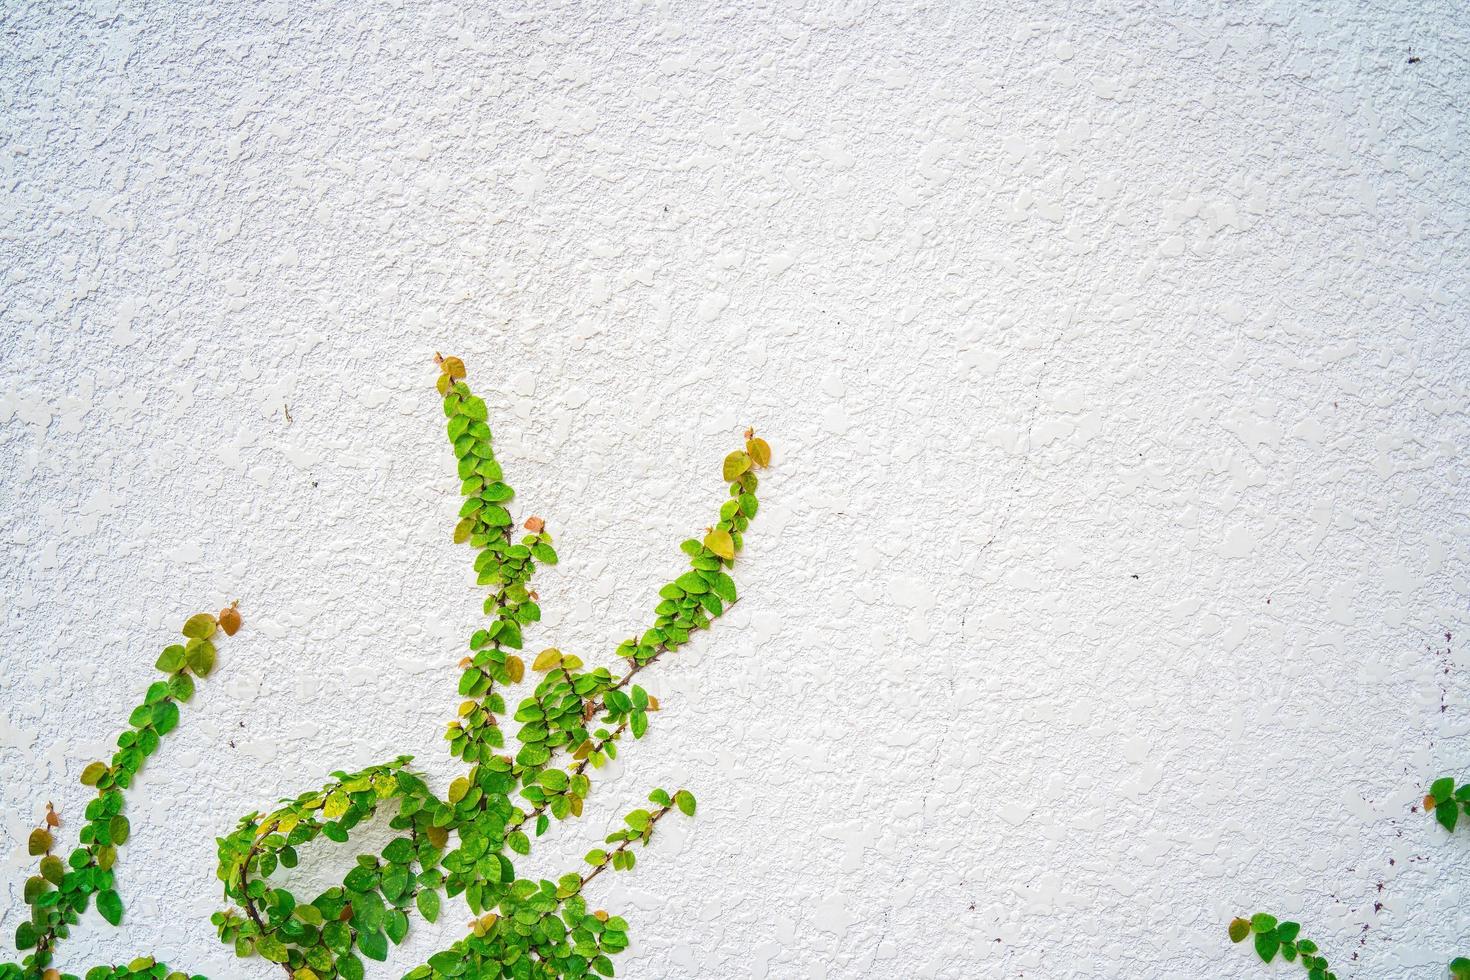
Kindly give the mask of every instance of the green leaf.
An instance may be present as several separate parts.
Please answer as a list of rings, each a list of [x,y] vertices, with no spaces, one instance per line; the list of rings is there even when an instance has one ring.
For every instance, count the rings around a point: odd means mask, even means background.
[[[1273,916],[1263,913],[1257,913],[1251,917],[1250,923],[1253,930],[1258,933],[1265,933],[1275,929],[1278,920]]]
[[[674,803],[684,815],[692,817],[696,811],[696,801],[694,795],[686,790],[679,790],[674,797]]]
[[[693,595],[699,594],[709,591],[710,587],[702,577],[693,572],[688,572],[679,576],[674,583],[683,592]]]
[[[179,701],[188,702],[193,696],[195,692],[195,685],[191,676],[186,673],[178,673],[169,680],[168,684],[170,696]]]
[[[22,951],[32,948],[37,944],[38,938],[35,928],[30,921],[23,921],[17,928],[15,935],[15,943],[17,950]]]
[[[650,825],[651,821],[651,814],[645,809],[640,808],[632,811],[626,815],[625,820],[632,829],[642,832],[646,830]]]
[[[165,648],[160,655],[155,664],[155,668],[163,672],[172,673],[178,671],[185,663],[185,649],[182,645],[174,644]]]
[[[380,962],[387,959],[389,945],[386,935],[380,931],[374,930],[359,933],[357,942],[358,948],[365,957]]]
[[[734,603],[738,599],[734,581],[724,572],[716,571],[711,574],[710,583],[711,590],[721,599],[727,603]]]
[[[1257,932],[1254,942],[1255,948],[1262,961],[1270,963],[1279,950],[1280,942],[1274,931]]]
[[[154,706],[153,713],[153,726],[159,735],[165,735],[177,727],[179,719],[179,711],[177,705],[171,700],[163,700]]]
[[[409,926],[406,914],[398,909],[393,909],[388,914],[385,925],[385,931],[390,941],[396,945],[401,944],[406,936]]]
[[[123,915],[123,904],[117,892],[111,889],[106,889],[97,895],[96,904],[99,912],[107,922],[114,926],[119,924]]]
[[[1437,805],[1449,799],[1454,792],[1455,784],[1453,777],[1442,777],[1434,781],[1431,785],[1429,793]]]
[[[428,923],[433,923],[437,920],[440,910],[440,899],[437,891],[426,887],[420,889],[416,897],[416,904],[420,913]]]
[[[1452,802],[1447,804],[1436,805],[1434,813],[1438,821],[1446,830],[1453,832],[1457,824],[1459,816],[1459,806]]]
[[[1300,931],[1300,924],[1292,921],[1284,921],[1279,924],[1275,930],[1277,936],[1282,943],[1289,943],[1294,941],[1297,937]]]

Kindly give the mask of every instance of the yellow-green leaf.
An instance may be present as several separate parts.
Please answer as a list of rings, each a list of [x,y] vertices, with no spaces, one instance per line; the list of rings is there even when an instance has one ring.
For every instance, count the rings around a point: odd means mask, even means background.
[[[735,556],[735,548],[733,539],[729,532],[719,528],[715,528],[708,532],[704,539],[704,547],[720,557],[729,560],[733,560]]]
[[[455,527],[453,533],[453,543],[460,544],[467,542],[470,538],[476,522],[473,517],[468,517],[459,521]]]
[[[747,452],[756,466],[763,468],[769,465],[771,460],[771,449],[769,445],[763,438],[754,437],[747,440],[746,447]]]
[[[45,854],[49,851],[53,843],[52,835],[45,829],[38,828],[31,831],[28,842],[28,851],[30,855],[35,856]]]
[[[456,804],[465,797],[470,788],[470,781],[465,777],[459,777],[451,782],[448,793],[448,801],[452,804]]]
[[[207,639],[193,638],[188,646],[186,654],[186,661],[189,668],[193,673],[202,678],[208,676],[215,666],[216,658],[215,646]]]
[[[752,460],[749,454],[743,451],[736,451],[728,454],[723,463],[723,478],[728,482],[732,482],[737,479],[750,468]]]
[[[94,787],[107,772],[107,767],[105,763],[98,761],[94,761],[86,766],[82,772],[80,780],[82,784]]]
[[[45,880],[55,885],[61,884],[65,874],[65,867],[61,859],[54,855],[46,855],[40,863],[40,873]]]
[[[323,815],[329,819],[334,819],[347,811],[350,802],[346,793],[339,789],[330,793],[324,802],[322,809]]]
[[[537,655],[532,664],[532,669],[539,672],[551,670],[558,666],[562,660],[561,652],[555,648],[548,648]]]
[[[206,613],[201,613],[190,617],[184,625],[181,632],[187,637],[194,639],[208,639],[214,632],[216,628],[216,621],[214,616]]]

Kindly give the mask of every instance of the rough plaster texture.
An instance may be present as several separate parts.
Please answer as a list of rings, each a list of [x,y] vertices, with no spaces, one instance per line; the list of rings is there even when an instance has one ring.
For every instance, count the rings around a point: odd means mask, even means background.
[[[1267,908],[1302,919],[1351,978],[1431,978],[1466,944],[1470,842],[1448,839],[1412,808],[1428,776],[1470,769],[1467,474],[1470,20],[1459,3],[1283,3],[997,6],[592,4],[6,4],[2,13],[4,208],[0,443],[5,559],[0,597],[0,903],[6,937],[20,916],[25,832],[52,798],[74,830],[84,793],[75,778],[150,679],[153,656],[185,614],[239,597],[247,625],[134,794],[135,835],[118,867],[129,914],[120,930],[91,921],[65,951],[74,967],[149,952],[217,979],[275,976],[213,943],[214,838],[244,812],[317,783],[328,770],[411,752],[441,788],[457,772],[439,741],[478,601],[465,554],[448,543],[457,494],[432,384],[435,349],[462,354],[490,402],[501,455],[524,510],[549,517],[565,560],[540,581],[548,620],[533,640],[607,660],[718,500],[717,461],[748,422],[759,426],[779,455],[740,577],[746,598],[721,628],[654,673],[666,709],[573,821],[540,846],[527,871],[562,870],[654,783],[689,785],[701,815],[662,834],[634,875],[599,881],[594,899],[634,922],[631,978],[1266,977],[1223,933],[1231,914]],[[456,910],[393,955],[402,968],[449,942],[465,918]],[[312,867],[342,872],[349,852],[322,850]]]

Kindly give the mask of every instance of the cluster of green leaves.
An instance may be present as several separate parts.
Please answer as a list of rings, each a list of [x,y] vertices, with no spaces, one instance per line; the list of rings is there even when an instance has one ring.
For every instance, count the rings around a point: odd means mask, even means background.
[[[1309,940],[1298,939],[1299,925],[1294,922],[1279,922],[1268,914],[1258,914],[1248,918],[1236,918],[1229,924],[1229,936],[1236,944],[1253,935],[1255,948],[1262,960],[1269,962],[1279,953],[1290,962],[1299,956],[1302,966],[1308,970],[1309,980],[1336,980],[1325,958],[1317,954],[1317,945]],[[1454,832],[1462,812],[1470,814],[1470,783],[1457,785],[1454,777],[1442,777],[1433,781],[1423,800],[1423,806],[1447,831]],[[1454,980],[1470,980],[1470,958],[1457,957],[1449,963],[1449,973]]]
[[[1319,955],[1316,943],[1309,939],[1299,937],[1300,924],[1292,921],[1278,921],[1275,917],[1264,913],[1258,913],[1248,918],[1236,918],[1230,924],[1228,932],[1232,942],[1239,943],[1249,936],[1254,936],[1254,948],[1263,961],[1269,963],[1279,954],[1288,962],[1298,962],[1307,971],[1309,980],[1337,980],[1325,957]]]
[[[119,848],[127,842],[132,828],[124,810],[124,795],[143,765],[180,721],[179,704],[194,697],[196,677],[205,677],[215,668],[217,632],[232,636],[242,623],[234,604],[215,615],[202,613],[189,617],[181,629],[186,642],[167,646],[155,665],[166,677],[149,686],[143,702],[130,713],[129,726],[116,740],[117,749],[109,761],[92,761],[81,773],[81,783],[96,788],[97,796],[87,805],[76,848],[64,860],[54,852],[60,819],[49,806],[45,824],[30,832],[28,853],[40,859],[38,873],[27,880],[23,893],[31,915],[16,928],[15,947],[26,954],[21,964],[0,964],[0,980],[76,980],[53,967],[57,947],[93,902],[102,918],[117,926],[125,911],[113,877]],[[93,968],[86,975],[87,980],[118,978],[163,978],[184,980],[188,978],[144,956],[126,966]]]
[[[631,844],[647,845],[659,820],[676,807],[690,817],[695,813],[695,797],[683,789],[672,796],[660,788],[649,795],[649,801],[658,805],[657,810],[635,809],[624,817],[626,827],[613,831],[604,841],[616,847],[590,851],[585,860],[591,867],[587,872],[564,874],[556,881],[513,880],[496,905],[497,911],[483,914],[476,920],[469,935],[405,975],[405,980],[435,980],[447,977],[510,977],[521,978],[614,976],[612,957],[628,947],[626,920],[601,910],[589,912],[581,892],[586,885],[606,870],[631,870],[636,863]]]
[[[524,632],[542,618],[532,579],[539,567],[559,560],[543,520],[530,516],[519,533],[508,508],[514,495],[494,454],[486,404],[466,385],[464,364],[453,357],[441,360],[438,384],[464,497],[453,539],[472,548],[478,583],[488,589],[483,609],[490,622],[473,633],[459,667],[459,707],[445,734],[451,754],[470,765],[440,800],[400,759],[353,774],[336,773],[334,782],[284,803],[270,814],[245,816],[234,833],[219,841],[220,875],[227,896],[244,910],[216,913],[218,935],[241,955],[259,954],[282,965],[293,980],[354,980],[364,975],[363,959],[384,960],[390,944],[404,941],[413,911],[434,920],[444,897],[463,896],[476,917],[468,935],[407,974],[413,978],[555,978],[613,974],[612,956],[628,946],[624,920],[587,907],[581,889],[603,871],[633,868],[632,844],[647,845],[659,819],[674,808],[693,815],[694,796],[657,790],[649,797],[658,809],[632,811],[589,870],[539,882],[517,877],[511,855],[525,855],[553,821],[581,815],[592,785],[587,772],[616,757],[622,736],[643,737],[659,702],[633,681],[635,675],[706,628],[738,599],[730,569],[757,508],[755,468],[769,464],[770,449],[748,432],[745,447],[725,460],[723,474],[730,494],[704,538],[683,543],[690,568],[662,589],[651,627],[620,645],[624,669],[586,668],[581,658],[550,647],[524,662]],[[267,881],[278,866],[293,867],[300,846],[319,836],[341,843],[386,800],[399,801],[389,826],[402,832],[378,855],[363,855],[341,883],[306,903]],[[535,688],[509,712],[505,693],[535,674]],[[507,747],[507,712],[518,725]]]
[[[1432,813],[1440,825],[1452,834],[1459,824],[1459,818],[1462,811],[1470,815],[1470,783],[1456,785],[1455,778],[1446,776],[1434,780],[1423,800],[1423,805],[1426,813]],[[1470,958],[1456,957],[1449,965],[1449,971],[1454,980],[1470,980]]]
[[[404,768],[410,760],[404,757],[354,773],[337,772],[323,788],[303,794],[266,815],[248,814],[233,833],[219,840],[219,876],[225,883],[225,894],[247,910],[243,917],[233,909],[215,913],[212,919],[221,940],[233,945],[238,956],[257,954],[288,967],[300,978],[336,974],[349,979],[364,977],[363,959],[385,960],[391,943],[401,943],[408,930],[408,913],[415,908],[430,921],[437,919],[442,878],[437,865],[447,837],[448,808],[433,796],[424,781]],[[400,804],[388,826],[408,833],[389,842],[380,855],[362,855],[340,885],[329,888],[307,903],[300,903],[288,889],[270,887],[267,880],[280,868],[296,868],[301,848],[319,836],[338,843],[347,842],[351,830],[390,800]]]
[[[581,890],[604,871],[633,869],[633,845],[647,846],[659,821],[675,808],[692,817],[696,800],[687,790],[651,792],[652,809],[635,808],[587,859],[589,868],[548,882],[518,878],[507,852],[524,855],[554,819],[580,816],[592,786],[587,772],[616,757],[622,736],[643,737],[659,702],[632,679],[713,622],[738,599],[730,570],[758,507],[755,469],[770,464],[770,447],[752,433],[722,464],[729,495],[703,539],[683,542],[690,568],[660,590],[652,626],[617,648],[625,667],[585,669],[581,659],[550,647],[533,658],[534,690],[517,704],[514,755],[505,750],[503,690],[524,680],[523,629],[542,618],[531,576],[559,558],[542,519],[530,516],[519,539],[507,505],[514,495],[493,453],[486,404],[469,390],[459,358],[440,359],[439,386],[464,498],[453,540],[471,545],[490,623],[472,634],[457,688],[463,700],[446,736],[451,753],[471,765],[440,800],[402,757],[355,772],[336,772],[326,785],[283,801],[270,813],[247,813],[232,833],[216,840],[225,897],[238,905],[211,917],[220,938],[243,957],[257,955],[281,965],[292,980],[360,980],[367,960],[382,961],[407,935],[412,913],[437,920],[444,896],[464,895],[476,917],[468,935],[408,974],[413,978],[569,978],[614,974],[611,958],[628,946],[627,922],[602,910],[589,911]],[[168,677],[150,687],[109,763],[89,764],[81,779],[99,790],[68,862],[52,854],[55,813],[30,838],[31,853],[42,860],[25,893],[33,915],[17,929],[17,947],[30,951],[21,965],[0,965],[0,980],[77,980],[51,967],[56,946],[96,896],[97,909],[115,926],[123,915],[111,868],[131,829],[123,812],[123,791],[179,718],[178,705],[214,667],[216,631],[232,635],[241,623],[233,605],[216,616],[194,615],[183,626],[186,643],[166,647],[156,664]],[[389,828],[400,832],[377,854],[360,855],[341,882],[306,902],[270,881],[278,869],[298,866],[301,848],[317,838],[345,844],[354,829],[394,802]],[[125,966],[93,968],[85,980],[191,980],[145,956]]]
[[[1461,812],[1470,813],[1470,782],[1457,786],[1454,777],[1441,777],[1432,783],[1423,801],[1425,811],[1433,814],[1436,820],[1448,831],[1453,832],[1458,824]]]

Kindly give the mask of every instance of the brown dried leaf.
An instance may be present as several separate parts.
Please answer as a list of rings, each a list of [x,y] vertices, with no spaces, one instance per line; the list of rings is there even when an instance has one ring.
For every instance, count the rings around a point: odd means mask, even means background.
[[[228,607],[222,609],[217,618],[219,626],[227,636],[233,636],[240,628],[242,624],[242,618],[234,602]]]

